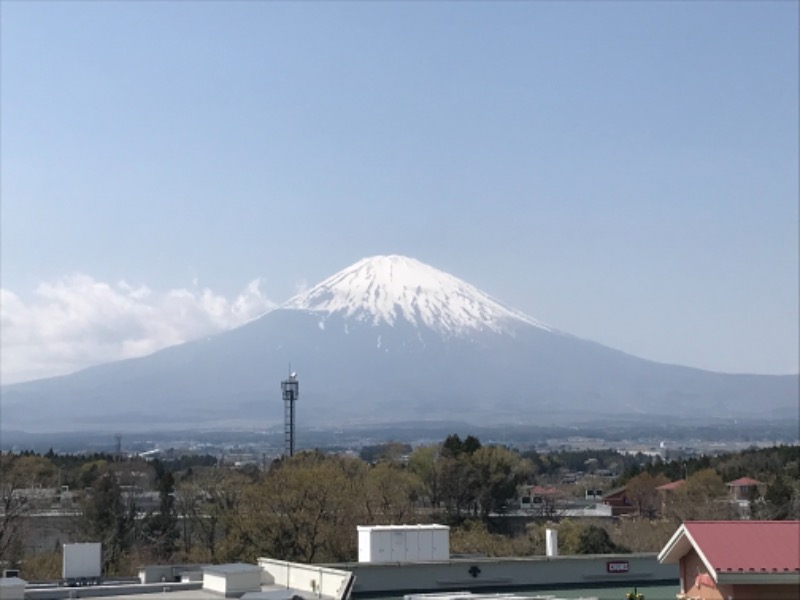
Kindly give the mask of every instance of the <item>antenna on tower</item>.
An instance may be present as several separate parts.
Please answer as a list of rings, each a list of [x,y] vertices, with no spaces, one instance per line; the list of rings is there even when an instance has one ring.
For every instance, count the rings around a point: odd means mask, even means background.
[[[291,370],[291,364],[289,364],[289,378],[281,382],[282,394],[284,404],[285,426],[284,430],[285,434],[285,442],[284,459],[293,456],[295,445],[295,403],[299,396],[299,383],[297,379],[297,374]]]

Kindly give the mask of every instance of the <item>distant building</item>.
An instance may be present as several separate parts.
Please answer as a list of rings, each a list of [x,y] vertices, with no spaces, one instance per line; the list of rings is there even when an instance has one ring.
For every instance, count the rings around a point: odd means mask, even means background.
[[[757,493],[759,488],[762,484],[757,480],[747,477],[742,477],[726,484],[732,499],[739,501],[749,501],[753,494]]]
[[[636,508],[634,504],[627,494],[627,487],[620,487],[610,491],[603,496],[603,504],[607,505],[611,507],[612,516],[617,517],[636,513]]]
[[[533,515],[544,517],[556,517],[557,505],[560,495],[559,490],[554,487],[545,487],[534,485],[523,486],[521,495],[519,499],[520,509]]]
[[[679,564],[680,590],[677,596],[678,600],[797,600],[800,596],[800,521],[699,521],[683,523],[657,556],[661,564]]]
[[[585,489],[585,500],[602,501],[604,494],[602,489]]]
[[[727,483],[728,490],[731,502],[737,508],[740,518],[747,519],[752,516],[751,501],[759,495],[759,488],[762,484],[757,480],[747,477],[743,477]]]

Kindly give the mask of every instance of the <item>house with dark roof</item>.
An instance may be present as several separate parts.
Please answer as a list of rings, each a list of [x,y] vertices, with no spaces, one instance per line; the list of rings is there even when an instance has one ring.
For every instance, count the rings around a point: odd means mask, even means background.
[[[676,597],[680,600],[797,600],[800,596],[800,521],[699,521],[683,523],[657,556],[661,564],[679,564],[680,590]]]
[[[604,505],[611,506],[612,516],[616,517],[635,514],[637,510],[633,502],[628,496],[627,487],[623,486],[612,490],[605,494],[602,499]]]

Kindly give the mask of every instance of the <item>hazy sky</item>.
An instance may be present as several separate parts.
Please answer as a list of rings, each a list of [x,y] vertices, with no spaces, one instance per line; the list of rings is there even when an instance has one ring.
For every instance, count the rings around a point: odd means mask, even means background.
[[[463,278],[497,298],[557,328],[650,359],[731,372],[785,373],[798,371],[798,2],[22,2],[3,0],[1,7],[2,343],[2,382],[48,375],[148,351],[241,323],[366,255],[404,253]]]

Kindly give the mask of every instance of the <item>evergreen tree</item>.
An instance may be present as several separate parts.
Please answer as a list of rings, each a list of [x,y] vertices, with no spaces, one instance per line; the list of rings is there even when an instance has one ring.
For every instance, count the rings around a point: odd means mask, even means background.
[[[444,441],[441,452],[442,456],[448,458],[457,458],[463,451],[463,442],[458,434],[450,434]]]
[[[175,482],[171,471],[163,471],[157,483],[159,494],[159,507],[157,512],[148,514],[145,520],[143,533],[146,539],[153,549],[158,559],[167,561],[175,551],[179,536],[177,514],[175,504]]]
[[[775,520],[785,520],[790,518],[792,503],[792,489],[785,481],[783,477],[777,477],[772,485],[768,486],[767,490],[764,496],[765,508],[764,513],[767,518]]]
[[[465,439],[462,445],[462,451],[467,454],[472,455],[482,447],[481,442],[476,436],[470,435],[465,438]]]
[[[588,525],[580,532],[577,550],[577,554],[599,554],[622,553],[629,553],[628,549],[614,543],[605,529],[595,525]]]
[[[126,503],[119,485],[112,474],[106,473],[96,480],[84,504],[81,525],[82,532],[87,541],[102,542],[103,570],[105,574],[116,574],[121,565],[122,559],[132,546],[136,511],[134,505]]]

